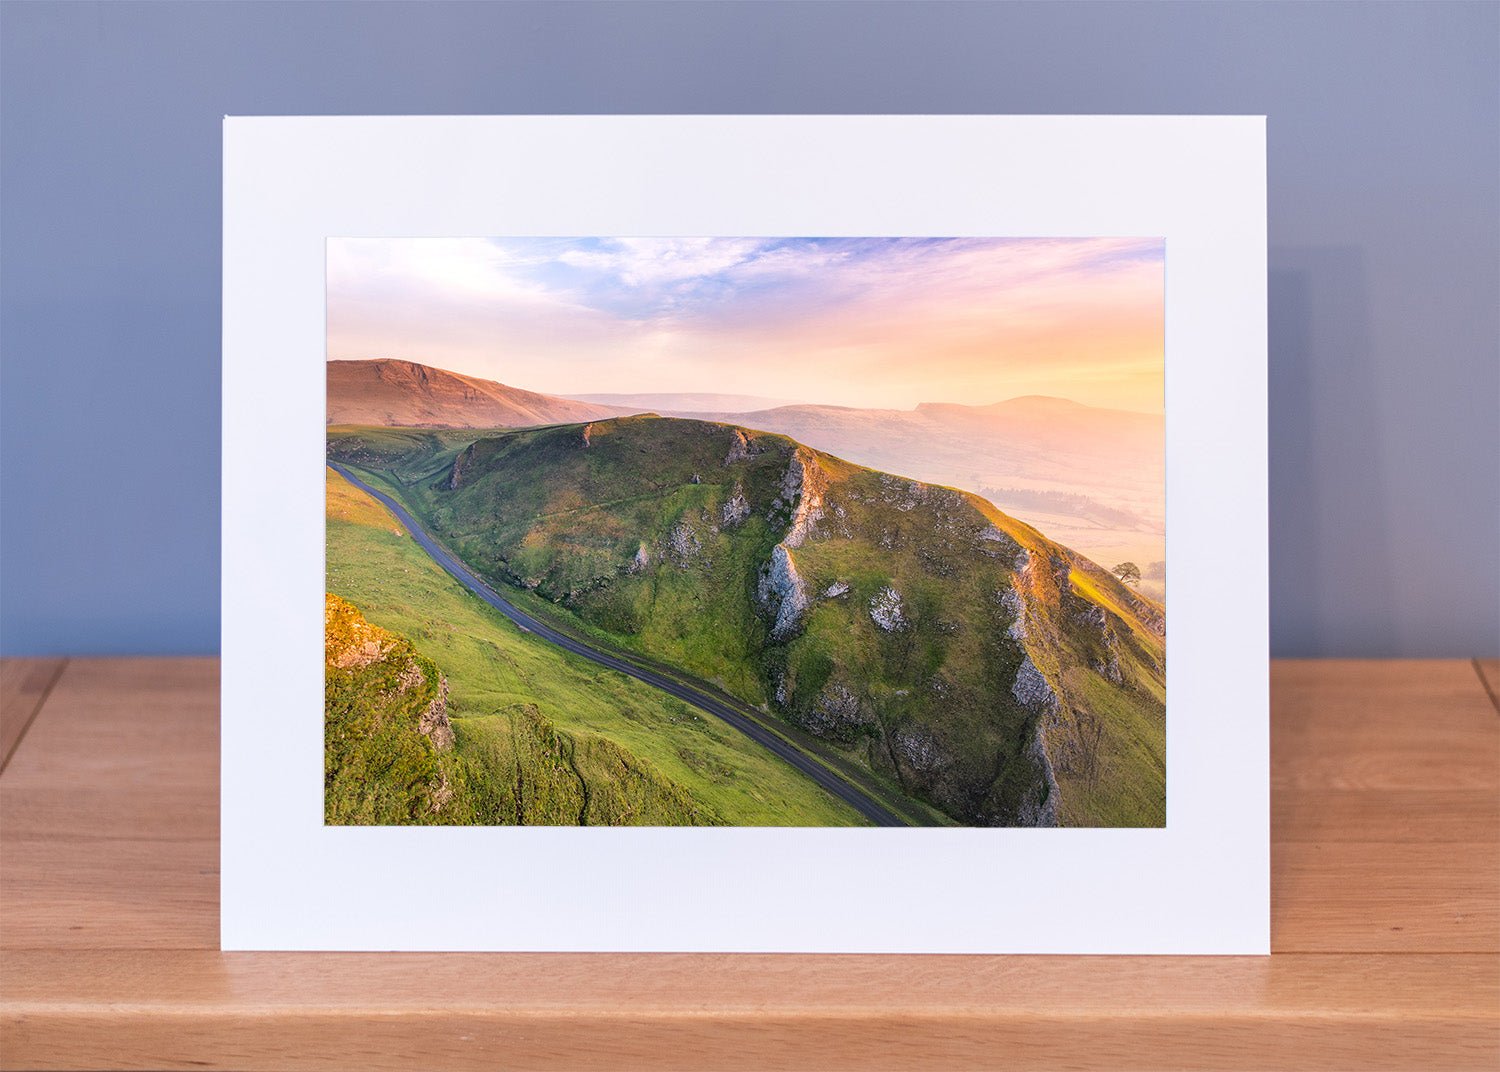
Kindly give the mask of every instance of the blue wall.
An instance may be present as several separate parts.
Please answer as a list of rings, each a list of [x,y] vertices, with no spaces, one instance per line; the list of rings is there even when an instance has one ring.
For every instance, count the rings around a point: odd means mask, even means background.
[[[11,3],[0,5],[0,618],[0,649],[7,653],[214,652],[218,642],[220,116],[227,114],[745,112],[1266,113],[1270,136],[1272,647],[1280,655],[1464,655],[1500,653],[1500,6],[1490,3],[857,5],[853,4]]]

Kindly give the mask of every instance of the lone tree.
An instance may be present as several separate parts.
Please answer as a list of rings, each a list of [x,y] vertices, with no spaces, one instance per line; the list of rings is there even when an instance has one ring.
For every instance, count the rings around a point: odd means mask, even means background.
[[[1122,582],[1133,585],[1137,585],[1141,578],[1141,571],[1135,563],[1127,561],[1116,565],[1112,571]]]

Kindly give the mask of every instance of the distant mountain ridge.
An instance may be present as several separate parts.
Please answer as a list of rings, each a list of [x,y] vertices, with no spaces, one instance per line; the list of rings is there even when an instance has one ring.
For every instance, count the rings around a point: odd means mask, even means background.
[[[609,418],[633,411],[628,409],[538,393],[405,360],[373,359],[327,362],[327,423],[411,427],[473,428],[522,427]]]
[[[707,411],[729,413],[738,413],[770,409],[795,404],[790,400],[760,396],[729,393],[705,392],[646,392],[642,393],[585,393],[568,396],[584,401],[628,408],[633,412],[650,411],[664,412],[691,411]]]
[[[1108,564],[1132,559],[1142,566],[1165,560],[1165,427],[1161,415],[1096,407],[1063,398],[1033,395],[980,405],[927,401],[908,409],[876,409],[801,403],[745,410],[752,403],[774,401],[753,396],[705,392],[562,396],[542,394],[409,361],[363,360],[328,363],[328,423],[433,428],[513,428],[604,419],[652,410],[665,416],[728,422],[783,435],[866,466],[977,493],[1078,551]],[[1160,599],[1163,585],[1155,580],[1142,582],[1142,590]]]

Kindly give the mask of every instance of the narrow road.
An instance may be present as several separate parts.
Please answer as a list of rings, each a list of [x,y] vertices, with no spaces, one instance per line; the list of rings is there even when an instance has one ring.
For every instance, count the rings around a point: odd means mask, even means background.
[[[859,812],[877,826],[903,826],[907,823],[863,792],[743,712],[718,699],[681,682],[588,645],[557,630],[510,603],[441,546],[405,508],[391,496],[371,486],[340,465],[329,462],[330,467],[355,486],[379,501],[395,516],[419,545],[456,580],[519,627],[591,662],[649,684],[726,723],[767,749]]]

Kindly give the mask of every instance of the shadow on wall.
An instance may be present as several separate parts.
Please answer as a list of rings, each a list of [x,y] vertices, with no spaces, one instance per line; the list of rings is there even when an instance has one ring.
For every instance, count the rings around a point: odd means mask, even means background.
[[[1320,656],[1341,650],[1398,651],[1392,561],[1377,388],[1370,346],[1370,315],[1364,251],[1356,246],[1271,248],[1269,252],[1269,379],[1270,590],[1272,655]]]

